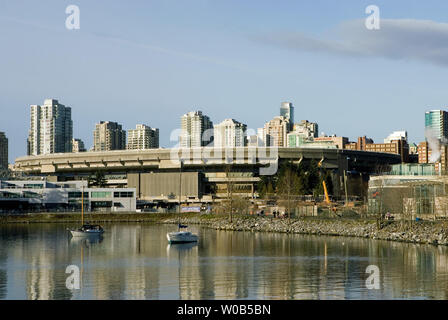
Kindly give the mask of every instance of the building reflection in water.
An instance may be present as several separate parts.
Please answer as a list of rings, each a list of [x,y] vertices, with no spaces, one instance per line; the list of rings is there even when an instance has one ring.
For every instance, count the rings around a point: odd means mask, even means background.
[[[168,245],[165,235],[173,226],[123,223],[107,225],[103,238],[78,240],[70,238],[63,225],[16,225],[0,226],[0,299],[374,299],[419,298],[446,299],[448,288],[448,248],[431,246],[350,238],[323,237],[267,233],[231,232],[199,228],[200,241],[196,244]],[[65,287],[66,267],[72,264],[81,268],[82,290],[70,290]],[[365,286],[365,281],[369,275],[364,272],[369,265],[377,265],[380,270],[381,289],[369,291]]]

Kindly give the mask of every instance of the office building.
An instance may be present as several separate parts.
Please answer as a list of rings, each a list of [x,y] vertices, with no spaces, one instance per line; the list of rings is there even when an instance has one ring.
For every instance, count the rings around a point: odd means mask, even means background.
[[[290,124],[288,119],[282,116],[277,116],[265,124],[264,129],[266,137],[266,146],[273,147],[271,146],[282,147],[287,147],[287,135],[289,132]]]
[[[159,129],[150,127],[143,124],[138,124],[135,129],[128,130],[128,137],[127,144],[126,148],[130,150],[142,150],[154,148],[159,148]]]
[[[373,139],[369,138],[365,137],[367,136],[361,136],[363,137],[358,137],[357,142],[348,142],[344,144],[344,149],[366,151],[366,145],[375,143],[374,142]]]
[[[292,130],[293,129],[294,119],[294,108],[291,102],[283,102],[281,103],[280,112],[280,116],[282,116],[286,118],[289,122],[289,126],[288,130]]]
[[[301,147],[304,143],[304,142],[307,138],[302,134],[295,131],[294,131],[287,134],[287,146],[290,147]]]
[[[426,134],[438,139],[448,139],[448,112],[440,110],[432,110],[425,113],[425,129],[428,133]]]
[[[408,162],[409,160],[409,147],[407,142],[403,140],[393,140],[389,143],[374,143],[366,144],[365,147],[365,151],[389,153],[398,154],[401,156],[401,161],[404,162]]]
[[[122,129],[122,125],[115,122],[106,121],[102,121],[96,125],[94,132],[94,151],[103,151],[118,150],[122,150],[126,149],[126,131]]]
[[[183,115],[181,118],[181,134],[179,137],[179,144],[181,148],[188,148],[206,146],[213,141],[213,124],[209,117],[205,115],[203,115],[201,111],[194,111]]]
[[[0,170],[4,170],[8,169],[8,139],[5,134],[4,132],[0,132]]]
[[[86,151],[84,143],[81,139],[77,139],[73,138],[72,143],[72,152],[76,152],[74,153],[80,152],[84,152]]]
[[[239,122],[233,119],[226,119],[218,124],[214,126],[214,147],[243,147],[247,145],[247,141],[246,136],[247,125]]]
[[[54,99],[45,99],[43,105],[31,105],[30,127],[27,144],[27,155],[33,155],[57,153],[72,152],[72,146],[73,124],[71,118],[71,108],[63,105]]]
[[[429,143],[427,141],[419,143],[418,148],[418,164],[428,164],[433,163],[437,174],[446,174],[448,171],[448,146],[443,144],[438,146],[437,150],[432,150]]]
[[[431,150],[427,141],[419,143],[417,151],[418,153],[418,163],[424,164],[427,163],[431,163]]]
[[[6,209],[23,210],[80,210],[82,201],[86,211],[106,211],[110,212],[125,211],[136,211],[136,188],[89,188],[86,181],[53,182],[38,180],[28,180],[22,181],[16,180],[8,181],[2,180],[0,183],[0,210]],[[81,194],[84,190],[84,195]]]

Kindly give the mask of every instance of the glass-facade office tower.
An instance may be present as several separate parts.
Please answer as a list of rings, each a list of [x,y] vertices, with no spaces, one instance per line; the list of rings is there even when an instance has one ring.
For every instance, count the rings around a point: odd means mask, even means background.
[[[282,116],[286,118],[289,122],[290,126],[289,130],[292,130],[294,123],[294,108],[291,102],[283,102],[281,103],[280,112],[280,116]]]
[[[448,112],[440,110],[432,110],[425,113],[425,130],[429,130],[431,135],[436,138],[441,139],[443,138],[448,139]]]

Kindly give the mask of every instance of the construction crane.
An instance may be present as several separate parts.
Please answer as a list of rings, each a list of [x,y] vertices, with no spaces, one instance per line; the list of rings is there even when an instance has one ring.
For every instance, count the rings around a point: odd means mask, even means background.
[[[327,204],[330,204],[330,201],[327,188],[325,181],[324,179],[322,182],[325,196],[325,200]],[[324,158],[322,155],[322,159],[319,161],[318,166],[320,169],[322,166],[322,164],[324,160]]]
[[[329,204],[331,203],[329,197],[325,181],[322,181],[323,187],[324,190],[326,203]]]

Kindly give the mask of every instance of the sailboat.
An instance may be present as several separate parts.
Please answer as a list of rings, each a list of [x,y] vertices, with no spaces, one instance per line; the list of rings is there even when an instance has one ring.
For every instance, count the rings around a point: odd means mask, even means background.
[[[95,225],[91,224],[88,222],[84,223],[84,187],[82,187],[82,193],[81,198],[82,202],[81,227],[80,227],[76,229],[69,229],[70,232],[73,237],[83,237],[93,235],[100,235],[104,233],[104,229],[99,225]]]
[[[176,232],[171,232],[166,235],[169,243],[171,244],[180,243],[185,243],[198,242],[198,236],[188,231],[182,231],[182,229],[185,229],[189,227],[187,225],[183,225],[180,223],[181,205],[182,183],[182,161],[181,159],[180,166],[180,183],[179,202],[178,225],[178,231]]]
[[[188,231],[182,231],[180,230],[188,228],[188,226],[178,223],[178,230],[177,232],[173,232],[167,233],[167,237],[168,241],[170,244],[181,243],[185,243],[198,242],[198,236]]]

